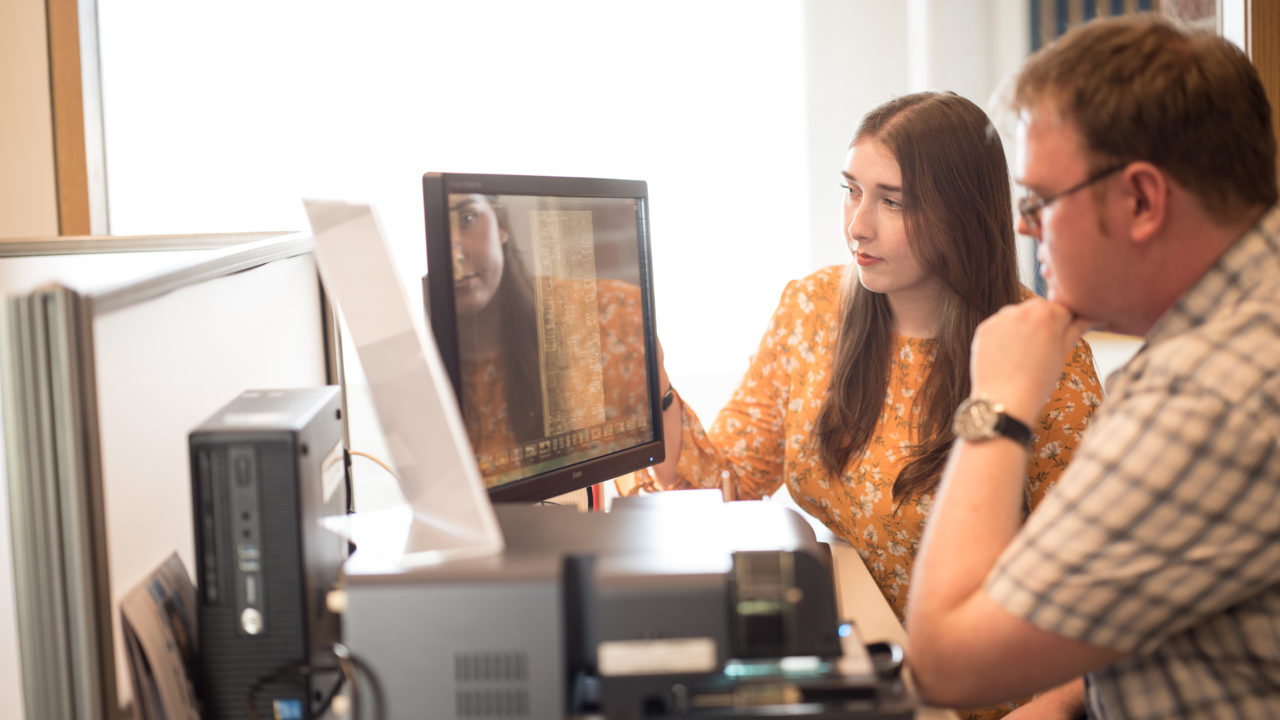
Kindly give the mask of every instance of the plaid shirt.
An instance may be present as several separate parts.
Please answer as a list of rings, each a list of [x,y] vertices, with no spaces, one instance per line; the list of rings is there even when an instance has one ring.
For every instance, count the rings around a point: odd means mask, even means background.
[[[986,583],[987,593],[1009,611],[1042,629],[1124,653],[1128,656],[1087,676],[1087,703],[1092,717],[1163,718],[1280,718],[1280,409],[1280,206],[1274,207],[1228,251],[1153,327],[1139,353],[1110,379],[1107,394],[1070,466],[997,563]]]

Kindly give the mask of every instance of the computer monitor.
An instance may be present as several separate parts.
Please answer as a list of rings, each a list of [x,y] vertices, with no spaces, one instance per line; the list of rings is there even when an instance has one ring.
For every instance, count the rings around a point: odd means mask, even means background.
[[[661,414],[650,261],[647,186],[644,181],[479,174],[427,173],[423,179],[428,268],[426,298],[431,328],[454,389],[478,465],[491,499],[496,502],[537,502],[663,461]]]

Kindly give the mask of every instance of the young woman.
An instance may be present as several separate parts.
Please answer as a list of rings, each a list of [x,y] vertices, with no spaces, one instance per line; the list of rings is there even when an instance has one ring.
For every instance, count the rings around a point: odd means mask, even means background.
[[[708,432],[676,393],[664,415],[667,461],[618,484],[624,495],[641,489],[720,488],[727,499],[761,499],[785,485],[797,504],[855,547],[898,617],[903,616],[912,563],[953,436],[951,425],[956,408],[969,393],[969,350],[975,326],[1002,306],[1020,301],[1027,293],[1017,278],[1010,186],[1002,145],[987,116],[974,104],[952,93],[922,93],[896,98],[865,116],[849,149],[843,170],[845,240],[854,259],[847,267],[827,267],[788,285],[741,383]],[[1064,368],[1058,388],[1035,427],[1025,493],[1027,512],[1043,497],[1068,460],[1102,394],[1089,348],[1082,342]]]

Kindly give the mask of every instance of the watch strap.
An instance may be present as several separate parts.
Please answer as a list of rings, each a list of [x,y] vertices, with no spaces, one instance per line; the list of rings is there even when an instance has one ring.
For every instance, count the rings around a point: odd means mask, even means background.
[[[993,428],[997,433],[1014,440],[1029,448],[1033,441],[1033,435],[1031,429],[1023,422],[1000,410]]]

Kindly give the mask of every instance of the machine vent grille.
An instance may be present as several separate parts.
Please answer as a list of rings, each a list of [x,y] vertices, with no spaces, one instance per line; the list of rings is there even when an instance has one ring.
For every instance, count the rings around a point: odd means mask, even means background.
[[[490,652],[486,653],[460,653],[455,656],[455,682],[524,682],[528,680],[528,659],[526,654],[521,652]]]
[[[494,688],[485,690],[458,690],[455,694],[455,715],[460,718],[531,718],[527,689],[502,689]]]
[[[455,715],[460,718],[529,718],[531,709],[528,684],[529,674],[529,662],[526,654],[518,652],[491,652],[487,653],[462,653],[455,655]]]

